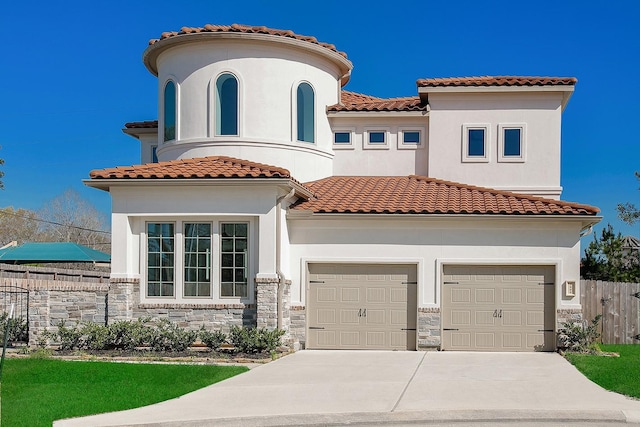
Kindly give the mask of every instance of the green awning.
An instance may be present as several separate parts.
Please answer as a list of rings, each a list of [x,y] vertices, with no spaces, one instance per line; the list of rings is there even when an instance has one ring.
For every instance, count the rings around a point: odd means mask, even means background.
[[[22,264],[31,263],[75,262],[93,262],[110,263],[110,255],[79,244],[67,242],[56,242],[54,243],[26,243],[19,246],[7,247],[0,250],[0,263],[7,263]]]

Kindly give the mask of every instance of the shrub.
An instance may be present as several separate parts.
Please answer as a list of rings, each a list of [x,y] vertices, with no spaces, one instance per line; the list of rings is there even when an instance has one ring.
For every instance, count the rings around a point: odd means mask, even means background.
[[[80,348],[82,341],[82,333],[77,322],[73,327],[67,327],[66,322],[63,320],[59,322],[57,335],[59,339],[60,345],[60,350],[72,350],[76,348]]]
[[[205,330],[204,326],[199,330],[198,335],[203,344],[215,351],[219,350],[222,344],[226,342],[227,337],[225,333],[221,331],[211,331]]]
[[[135,321],[121,320],[108,325],[109,335],[109,344],[112,349],[133,350],[137,347],[142,346],[149,342],[152,333],[146,324],[151,319],[139,319]]]
[[[237,352],[252,353],[273,352],[277,347],[281,345],[281,338],[285,331],[277,329],[271,330],[264,328],[244,328],[232,326],[230,330],[229,339],[230,343],[235,347]]]
[[[598,314],[590,323],[570,321],[562,323],[562,327],[558,332],[559,347],[565,350],[582,353],[596,353],[598,349],[596,341],[600,335],[598,331],[598,325],[602,316]]]
[[[8,319],[8,314],[5,312],[0,315],[0,330],[2,333],[2,339],[4,339],[4,333],[6,328],[8,327],[8,342],[28,342],[28,326],[27,322],[24,317],[21,317]]]
[[[83,335],[78,347],[89,350],[102,350],[108,348],[110,341],[110,336],[109,329],[107,326],[92,322],[87,322],[81,325],[80,332]]]
[[[185,351],[195,340],[197,338],[198,332],[194,331],[189,331],[182,328],[166,319],[159,319],[152,331],[149,342],[149,345],[153,351]]]

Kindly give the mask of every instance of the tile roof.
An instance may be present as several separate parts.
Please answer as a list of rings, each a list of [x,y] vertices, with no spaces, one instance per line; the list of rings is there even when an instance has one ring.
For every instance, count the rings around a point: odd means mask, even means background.
[[[223,156],[211,156],[207,157],[177,160],[139,165],[118,167],[90,171],[90,177],[95,180],[104,179],[180,179],[225,178],[291,178],[290,172],[286,169],[259,163]]]
[[[596,207],[485,188],[420,176],[411,175],[407,177],[381,177],[341,176],[331,177],[304,184],[317,196],[307,201],[299,201],[291,209],[311,211],[315,213],[403,214],[489,214],[512,215],[596,215],[599,211]]]
[[[576,84],[577,79],[573,77],[538,77],[516,76],[481,76],[477,77],[460,77],[440,78],[420,79],[416,82],[418,87],[478,87],[501,86],[572,86]]]
[[[152,121],[148,121],[130,122],[124,124],[125,128],[130,129],[151,128],[158,128],[158,120],[150,120]]]
[[[263,26],[252,26],[239,24],[225,25],[218,25],[208,24],[203,27],[184,27],[179,31],[163,32],[159,39],[151,39],[148,45],[153,45],[163,40],[177,36],[186,34],[226,32],[229,33],[247,33],[264,34],[285,37],[303,41],[318,45],[337,53],[347,59],[347,56],[345,52],[338,51],[334,45],[328,43],[320,42],[314,37],[301,35],[297,34],[290,30],[286,30],[274,29]]]
[[[379,98],[347,91],[342,91],[341,96],[341,103],[326,107],[328,112],[349,111],[358,111],[363,112],[378,111],[426,111],[427,105],[418,96],[394,98]]]

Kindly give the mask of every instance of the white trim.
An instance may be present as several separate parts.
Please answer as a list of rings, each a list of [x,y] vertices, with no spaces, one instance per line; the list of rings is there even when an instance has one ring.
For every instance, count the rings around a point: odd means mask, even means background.
[[[355,139],[356,127],[333,127],[332,130],[332,146],[334,150],[351,150],[355,149]],[[335,133],[348,133],[350,138],[350,143],[335,143]]]
[[[500,123],[498,126],[498,162],[511,163],[522,163],[526,161],[526,123]],[[504,156],[504,131],[508,129],[520,129],[520,156]]]
[[[243,135],[242,128],[243,121],[240,113],[243,111],[243,99],[242,92],[244,85],[241,78],[241,73],[236,70],[229,68],[225,68],[225,70],[221,71],[209,80],[209,86],[207,102],[207,124],[208,138],[239,138]],[[218,135],[216,132],[216,119],[217,112],[216,108],[217,82],[218,78],[224,74],[229,74],[235,77],[238,85],[237,92],[237,134],[233,135]]]
[[[363,149],[379,149],[388,150],[390,145],[389,141],[390,139],[390,133],[388,127],[380,126],[374,126],[370,127],[365,127],[363,130]],[[371,132],[372,133],[383,133],[384,137],[384,143],[373,143],[369,142]]]
[[[169,302],[179,304],[201,304],[205,303],[214,304],[250,304],[254,303],[255,284],[253,279],[256,275],[258,257],[256,256],[258,236],[257,218],[234,215],[164,215],[140,215],[135,217],[141,219],[143,225],[142,229],[137,237],[140,243],[139,260],[140,295],[140,304],[165,304]],[[210,223],[212,235],[211,244],[211,297],[184,297],[184,224],[192,222]],[[174,297],[148,297],[147,292],[147,223],[163,223],[174,223]],[[248,261],[247,272],[247,297],[221,297],[221,268],[220,231],[222,223],[248,223],[247,252]]]
[[[177,82],[177,78],[172,74],[166,77],[161,87],[160,96],[161,99],[159,104],[158,137],[158,148],[160,148],[163,144],[178,141],[179,139],[179,121],[180,113],[179,115],[180,107],[180,86]],[[165,125],[165,93],[166,87],[169,81],[173,82],[175,90],[175,122],[174,139],[164,141]]]
[[[424,138],[425,139],[425,127],[409,126],[398,126],[397,149],[402,150],[414,150],[425,146]],[[404,143],[404,132],[418,132],[419,136],[419,143]]]
[[[491,138],[490,125],[486,123],[466,123],[462,125],[462,130],[461,159],[463,163],[489,163],[491,156],[490,144]],[[469,130],[484,129],[484,156],[474,156],[468,155],[469,139]]]
[[[292,98],[291,107],[291,111],[292,123],[291,121],[292,136],[291,141],[300,144],[309,144],[318,145],[317,134],[317,117],[319,113],[317,102],[317,90],[311,82],[307,80],[296,80],[292,87],[291,100]],[[298,120],[297,113],[298,108],[297,90],[302,83],[307,83],[311,88],[313,92],[313,142],[298,140]]]

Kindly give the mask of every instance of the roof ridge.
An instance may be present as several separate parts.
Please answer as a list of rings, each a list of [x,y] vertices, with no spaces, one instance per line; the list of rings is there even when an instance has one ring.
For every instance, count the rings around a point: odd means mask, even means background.
[[[493,76],[485,75],[483,76],[447,77],[417,79],[416,83],[418,87],[437,87],[441,86],[445,87],[468,86],[564,86],[568,85],[572,86],[577,83],[577,78],[573,77],[537,76],[527,76],[507,75]]]
[[[230,25],[206,24],[202,27],[183,27],[178,31],[169,31],[163,32],[159,38],[149,40],[149,45],[153,45],[166,39],[187,34],[224,32],[231,33],[257,33],[290,38],[315,44],[332,51],[347,59],[347,53],[338,50],[333,44],[318,41],[316,37],[297,34],[291,30],[287,30],[271,28],[264,26],[254,26],[234,23]]]

